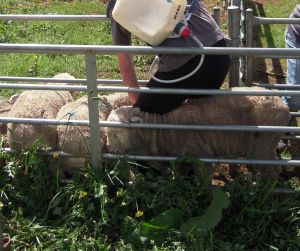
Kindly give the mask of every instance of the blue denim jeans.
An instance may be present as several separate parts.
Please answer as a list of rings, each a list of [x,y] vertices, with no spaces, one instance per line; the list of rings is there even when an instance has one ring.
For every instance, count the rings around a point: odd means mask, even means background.
[[[287,60],[287,85],[299,85],[299,90],[300,88],[300,58],[296,59],[292,58]],[[292,111],[299,111],[300,109],[300,96],[285,96],[287,97],[283,97],[283,98],[289,107],[291,112]],[[287,32],[286,31],[285,37],[286,47],[289,48],[300,48],[300,44]]]

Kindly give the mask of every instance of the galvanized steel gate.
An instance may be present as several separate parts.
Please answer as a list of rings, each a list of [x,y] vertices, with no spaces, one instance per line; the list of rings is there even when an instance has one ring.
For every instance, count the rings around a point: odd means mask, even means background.
[[[229,6],[228,11],[232,14],[229,14],[229,38],[231,42],[231,47],[227,48],[205,47],[204,49],[192,48],[172,48],[137,46],[115,46],[101,45],[97,46],[79,45],[57,45],[25,44],[0,44],[0,53],[60,54],[80,54],[85,55],[86,75],[86,79],[79,79],[68,81],[74,83],[74,85],[65,85],[21,84],[10,83],[13,82],[49,82],[56,83],[65,81],[56,79],[44,78],[30,78],[12,77],[4,76],[0,77],[0,88],[7,89],[27,89],[50,90],[67,90],[86,91],[88,95],[89,117],[89,121],[16,118],[12,118],[0,117],[0,122],[9,123],[44,124],[60,125],[75,124],[79,126],[90,125],[91,129],[91,160],[93,168],[101,168],[102,159],[112,159],[122,157],[118,155],[101,152],[100,131],[100,127],[152,128],[187,130],[236,131],[279,132],[283,132],[300,133],[300,128],[296,127],[260,126],[235,126],[221,125],[217,126],[160,124],[138,123],[127,124],[120,122],[98,121],[98,112],[99,106],[97,96],[99,92],[125,92],[148,93],[167,93],[178,94],[182,93],[196,95],[244,95],[267,96],[300,96],[300,91],[296,90],[290,90],[274,91],[270,90],[260,91],[237,91],[233,93],[229,90],[217,90],[161,89],[141,87],[139,88],[132,88],[116,86],[115,84],[120,84],[121,80],[101,79],[97,79],[97,74],[96,55],[105,54],[113,55],[119,52],[127,52],[133,54],[158,54],[162,53],[179,54],[214,54],[231,55],[234,63],[230,72],[230,87],[240,85],[240,64],[239,57],[264,57],[273,58],[277,57],[285,58],[300,57],[300,49],[274,48],[239,48],[240,42],[240,32],[237,28],[236,22],[240,23],[240,11],[238,7],[234,6]],[[106,16],[96,15],[89,16],[83,15],[79,16],[75,15],[0,15],[0,20],[71,20],[75,21],[82,20],[106,20]],[[300,160],[280,160],[228,159],[200,158],[201,160],[208,163],[260,164],[269,165],[279,165],[300,166]],[[176,159],[176,156],[145,156],[131,155],[127,158],[138,160],[155,160],[168,161]],[[12,149],[1,149],[7,151],[12,151]],[[99,84],[108,84],[105,86],[99,86]]]

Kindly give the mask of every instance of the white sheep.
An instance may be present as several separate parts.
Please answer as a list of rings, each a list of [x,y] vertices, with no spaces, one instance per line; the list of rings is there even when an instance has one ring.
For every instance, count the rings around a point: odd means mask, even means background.
[[[21,93],[16,99],[11,108],[9,116],[17,118],[32,118],[55,119],[58,112],[63,105],[74,100],[73,97],[69,91],[41,90],[28,90]],[[30,148],[35,141],[39,140],[45,148],[51,148],[55,149],[57,145],[57,138],[56,127],[52,125],[44,125],[46,124],[36,125],[9,123],[7,135],[8,137],[8,143],[11,148],[20,150]],[[71,80],[76,78],[67,73],[62,73],[53,77],[57,79]]]
[[[105,96],[101,96],[106,99],[109,104],[111,105],[112,109],[116,109],[121,107],[124,106],[130,106],[131,104],[131,102],[127,93],[114,93]]]
[[[10,100],[6,100],[5,98],[0,98],[0,116],[3,117],[8,117],[11,109],[12,104]],[[2,135],[6,135],[7,131],[7,124],[5,123],[0,122],[0,134]]]
[[[110,153],[150,155],[193,155],[205,158],[237,158],[262,159],[277,159],[276,153],[275,149],[279,140],[283,133],[279,132],[250,132],[228,131],[171,130],[159,129],[117,128],[110,127],[106,129],[107,139],[107,148]],[[289,109],[279,97],[253,96],[208,96],[200,98],[188,100],[178,108],[168,113],[161,115],[142,112],[138,108],[126,107],[122,107],[111,112],[107,121],[119,121],[127,123],[136,122],[153,123],[213,125],[246,125],[287,126],[289,119]],[[263,178],[276,179],[282,169],[278,166],[263,166],[256,165],[255,167],[259,168]],[[239,90],[246,90],[234,87],[232,91]]]
[[[81,156],[90,154],[90,126],[79,126],[75,124],[71,124],[69,125],[61,125],[57,126],[58,142],[59,149],[69,154],[71,154],[78,157],[72,157],[64,158],[60,159],[60,166],[62,170],[63,174],[72,174],[73,170],[83,166],[86,162],[86,158],[77,156]],[[82,120],[89,120],[88,99],[87,95],[73,102],[68,103],[61,108],[56,117],[57,119]],[[106,120],[108,116],[112,109],[105,96],[99,96],[99,121]],[[101,145],[104,149],[106,142],[106,138],[102,128],[100,133],[100,137]]]
[[[74,157],[61,158],[59,163],[62,173],[68,175],[72,174],[74,170],[84,165],[87,159],[79,156],[87,155],[90,154],[90,126],[77,126],[75,123],[70,125],[61,125],[57,126],[58,144],[59,149],[74,156]],[[88,101],[87,95],[73,102],[71,102],[63,106],[58,113],[56,118],[59,119],[82,120],[89,120]],[[99,121],[105,121],[112,110],[125,105],[130,105],[130,101],[127,93],[116,93],[112,94],[99,96]],[[100,138],[102,149],[104,151],[106,144],[106,136],[102,127],[100,133],[101,138]],[[53,166],[57,165],[56,161],[52,161]]]

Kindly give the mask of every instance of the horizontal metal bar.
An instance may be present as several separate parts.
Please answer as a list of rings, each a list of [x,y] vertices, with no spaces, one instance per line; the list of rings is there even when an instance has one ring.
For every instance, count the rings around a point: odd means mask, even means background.
[[[252,159],[254,160],[246,159],[231,159],[209,158],[203,158],[199,157],[199,161],[200,160],[206,163],[227,164],[237,164],[258,165],[275,165],[296,166],[300,166],[300,160],[262,160]],[[158,156],[136,155],[128,155],[114,154],[104,153],[103,156],[104,159],[127,159],[145,161],[145,160],[162,161],[173,161],[177,159],[179,157],[173,156]]]
[[[14,20],[31,21],[35,20],[36,21],[51,21],[55,20],[60,21],[91,21],[108,20],[106,16],[107,15],[65,15],[37,14],[30,15],[24,14],[1,14],[0,16],[0,20],[9,20],[13,21]]]
[[[291,136],[287,135],[282,137],[281,138],[281,139],[286,140],[300,140],[300,136],[290,135]]]
[[[277,89],[285,89],[300,90],[300,84],[298,85],[281,84],[266,84],[254,83],[255,86],[266,88]]]
[[[300,56],[296,55],[292,56],[293,57],[284,56],[274,55],[270,57],[265,55],[256,55],[258,56],[253,55],[254,58],[268,58],[277,59],[292,58],[296,59],[300,58]]]
[[[241,90],[207,89],[191,89],[159,88],[153,88],[143,87],[135,88],[131,87],[105,86],[98,87],[98,91],[103,92],[120,92],[139,93],[172,94],[181,94],[204,95],[221,95],[244,96],[249,96],[247,95],[256,96],[298,96],[300,95],[300,91],[289,91],[285,90],[281,91],[273,90],[248,90],[250,89]]]
[[[300,132],[300,127],[278,126],[251,126],[246,125],[242,126],[238,125],[196,125],[174,124],[166,124],[144,123],[131,123],[129,124],[121,122],[111,121],[99,121],[99,125],[102,127],[130,128],[162,129],[188,130],[216,131],[226,131],[233,132],[231,131],[264,132]],[[74,120],[60,119],[62,120],[54,119],[42,119],[24,118],[20,118],[0,117],[0,122],[3,123],[29,124],[38,124],[61,125],[70,125],[75,124],[78,126],[84,126],[89,125],[89,120]]]
[[[294,117],[300,117],[300,112],[290,112],[290,115]]]
[[[281,165],[296,166],[300,166],[300,160],[262,160],[252,159],[254,160],[246,159],[232,159],[210,158],[206,158],[198,157],[198,159],[206,163],[229,164],[237,164],[260,165]],[[123,159],[138,160],[143,161],[141,160],[166,161],[173,161],[179,158],[175,156],[160,156],[138,155],[116,154],[107,153],[103,153],[103,158],[107,160],[114,159]],[[74,155],[61,151],[50,151],[52,152],[44,151],[40,151],[40,155],[45,155],[63,157],[84,157],[88,159],[89,155]],[[0,148],[0,152],[14,153],[19,152],[15,150],[10,148]]]
[[[23,77],[5,76],[0,76],[0,80],[1,82],[6,81],[26,82],[38,82],[55,83],[66,83],[64,82],[73,83],[86,83],[87,80],[85,79],[67,79],[69,80],[64,79],[48,78],[29,77]]]
[[[300,22],[299,18],[269,18],[254,16],[253,19],[253,23],[254,25],[267,24],[300,24]]]
[[[168,161],[172,161],[177,159],[177,157],[155,156],[145,156],[121,155],[106,153],[105,153],[101,156],[104,156],[104,159],[108,160],[115,159],[122,159],[141,160],[145,160]],[[67,157],[80,158],[85,157],[83,158],[87,158],[90,156],[84,155],[74,155],[60,151],[54,151],[50,152],[44,151],[40,151],[39,154],[48,156],[63,157],[63,158]],[[214,160],[221,164],[225,160],[225,164],[240,164],[238,163],[234,163],[239,160],[226,159],[216,159],[218,158],[213,159],[203,158],[199,157],[198,159],[206,163],[215,163]],[[278,189],[274,189],[274,193],[295,193],[295,191],[291,189],[283,188],[276,188]],[[271,166],[272,165],[278,165],[282,166],[284,165],[281,160],[277,160],[275,164],[273,164],[274,160],[263,160],[265,166],[266,165],[268,165],[269,162]],[[284,163],[288,163],[289,166],[293,166],[296,167],[300,165],[297,161],[298,160],[285,160]],[[2,152],[11,153],[17,153],[17,151],[10,148],[0,148],[1,153]],[[247,161],[251,167],[252,164],[253,166],[253,160],[248,160],[244,159],[243,162]],[[257,164],[261,163],[262,160],[254,160]]]
[[[229,47],[225,48],[221,47],[204,47],[203,49],[194,47],[193,48],[171,47],[132,46],[97,45],[61,45],[53,44],[55,45],[45,44],[0,44],[0,53],[28,53],[67,54],[87,54],[91,53],[100,54],[114,54],[122,52],[145,55],[150,54],[196,54],[219,55],[234,55],[247,56],[251,55],[253,56],[258,55],[266,57],[280,56],[285,57],[293,58],[293,56],[300,56],[300,48],[249,48]]]
[[[5,76],[0,76],[0,80],[1,82],[6,81],[26,82],[37,82],[56,83],[66,83],[64,82],[73,83],[87,83],[87,80],[85,79],[77,79],[67,80],[63,79],[47,78],[27,77],[6,76]],[[97,79],[97,83],[100,84],[117,84],[119,85],[123,83],[124,82],[120,79]],[[140,84],[144,84],[148,82],[148,80],[138,80],[139,85]]]
[[[78,126],[85,126],[89,125],[89,121],[87,120],[82,120],[62,119],[50,119],[24,118],[1,117],[0,117],[0,122],[3,123],[7,123],[24,124],[43,125],[70,125],[75,124]],[[65,115],[66,118],[72,115],[71,114],[71,113]]]
[[[83,86],[73,85],[61,85],[43,84],[20,84],[4,83],[0,83],[0,89],[19,89],[38,90],[65,90],[72,91],[70,90],[77,91],[86,91],[87,89],[87,87],[82,85]]]
[[[122,122],[110,121],[101,121],[100,123],[101,127],[107,127],[130,128],[135,128],[158,129],[167,129],[186,130],[190,130],[213,131],[227,131],[231,132],[233,131],[256,132],[291,132],[297,133],[295,132],[300,132],[300,127],[278,126],[261,126],[239,125],[193,125],[171,124],[166,124],[144,123],[133,123],[127,124]]]
[[[138,87],[138,88],[118,86],[98,86],[97,88],[99,92],[115,92],[138,93],[143,93],[166,94],[178,94],[201,95],[221,95],[244,96],[249,96],[247,95],[256,96],[300,96],[300,91],[289,91],[285,90],[281,91],[263,90],[248,90],[250,89],[242,90],[238,90],[200,89],[188,89],[162,88],[158,88]],[[18,89],[41,90],[61,90],[86,91],[88,87],[81,85],[70,85],[34,84],[22,84],[4,83],[0,83],[0,89]]]

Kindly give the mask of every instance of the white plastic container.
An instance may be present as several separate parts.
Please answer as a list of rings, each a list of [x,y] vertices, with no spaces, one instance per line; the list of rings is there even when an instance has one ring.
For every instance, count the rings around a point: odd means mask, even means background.
[[[140,38],[140,39],[153,46],[158,45],[171,35],[176,25],[184,18],[184,14],[187,6],[187,0],[117,0],[112,13],[113,18],[121,25],[133,34]]]

